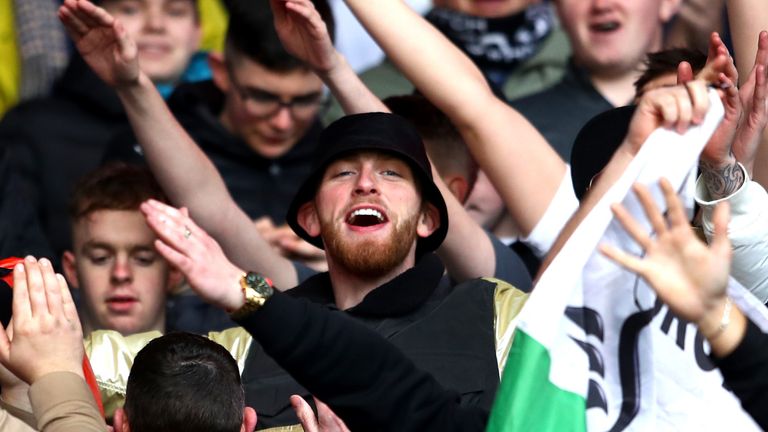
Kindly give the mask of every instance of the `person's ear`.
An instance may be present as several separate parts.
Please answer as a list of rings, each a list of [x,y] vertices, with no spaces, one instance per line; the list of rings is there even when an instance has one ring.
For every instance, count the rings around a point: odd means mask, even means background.
[[[437,208],[432,203],[426,203],[423,207],[422,213],[417,226],[417,235],[422,238],[425,238],[432,234],[440,225],[440,214]]]
[[[69,251],[64,251],[62,258],[62,263],[63,271],[68,283],[69,287],[77,289],[80,287],[79,280],[76,263],[76,258],[73,252]]]
[[[443,180],[450,191],[457,200],[463,205],[466,201],[469,195],[469,187],[467,179],[461,175],[457,174],[444,176]]]
[[[241,432],[253,432],[256,426],[257,422],[257,415],[254,409],[250,407],[246,406],[243,412],[243,422],[241,428]]]
[[[130,428],[127,419],[127,417],[123,408],[117,408],[113,416],[113,424],[114,432],[130,432]]]
[[[321,228],[316,207],[313,201],[308,201],[299,208],[297,216],[297,222],[310,236],[315,237],[319,236],[321,232]]]
[[[230,81],[223,53],[215,52],[210,52],[208,55],[208,62],[212,75],[212,79],[215,85],[221,92],[226,93],[229,89]]]

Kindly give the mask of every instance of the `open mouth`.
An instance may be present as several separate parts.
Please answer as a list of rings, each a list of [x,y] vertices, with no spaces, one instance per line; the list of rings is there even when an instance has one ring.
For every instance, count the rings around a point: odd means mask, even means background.
[[[349,225],[357,227],[369,227],[385,223],[387,220],[386,215],[380,211],[372,208],[357,208],[348,214],[346,221]]]
[[[620,29],[620,24],[615,21],[605,21],[607,22],[602,22],[590,25],[590,29],[595,32],[600,32],[602,33],[607,32],[611,32]]]

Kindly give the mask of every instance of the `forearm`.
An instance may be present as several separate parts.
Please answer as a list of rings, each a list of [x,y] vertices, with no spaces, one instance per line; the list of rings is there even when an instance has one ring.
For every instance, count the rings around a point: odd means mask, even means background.
[[[614,183],[618,180],[634,158],[634,154],[629,150],[626,141],[615,153],[600,175],[579,205],[578,209],[563,228],[551,248],[548,255],[542,263],[539,273],[539,276],[543,273],[571,236],[578,226],[595,206]]]
[[[744,172],[738,164],[733,156],[726,160],[719,162],[707,161],[702,159],[699,166],[702,172],[702,179],[712,200],[717,200],[731,195],[741,188],[745,181],[745,177]]]
[[[479,69],[456,47],[433,27],[401,1],[385,0],[347,0],[347,4],[388,56],[411,82],[437,107],[446,114],[461,133],[476,160],[492,181],[504,200],[510,213],[524,236],[528,234],[538,221],[558,187],[566,166],[541,135],[525,118],[494,95]]]
[[[276,293],[261,309],[242,320],[240,324],[258,340],[270,356],[315,396],[327,403],[347,424],[351,430],[482,430],[487,414],[477,409],[459,408],[457,395],[445,390],[428,374],[419,370],[396,348],[377,334],[339,312],[332,312],[322,306]]]
[[[768,428],[768,413],[765,409],[765,403],[768,392],[768,355],[766,335],[753,322],[746,323],[742,339],[737,348],[724,357],[713,356],[715,363],[720,369],[723,375],[725,383],[740,400],[744,408],[757,422],[763,428]]]
[[[210,160],[178,123],[152,84],[143,74],[138,84],[121,89],[118,92],[138,140],[142,147],[153,173],[175,205],[187,207],[197,223],[219,241],[230,260],[239,266],[270,276],[281,289],[293,287],[297,282],[296,273],[290,261],[275,252],[260,234],[251,220],[233,201],[218,171]]]
[[[436,252],[443,262],[449,275],[458,282],[481,277],[489,277],[495,274],[495,256],[492,244],[486,233],[469,215],[464,208],[448,189],[445,184],[439,177],[435,169],[433,169],[433,177],[444,198],[448,211],[449,219],[448,232],[445,239]]]
[[[231,198],[221,177],[213,164],[177,121],[168,108],[166,104],[146,75],[142,74],[137,84],[117,89],[136,137],[143,150],[148,163],[153,173],[164,190],[175,204],[188,207],[195,218],[206,230],[215,232],[217,224],[228,207],[235,205]]]
[[[759,32],[768,28],[768,4],[761,0],[727,0],[727,7],[730,30],[734,48],[734,55],[741,83],[747,79],[753,66],[754,57],[757,50]]]
[[[326,72],[316,71],[316,72],[328,87],[333,95],[341,106],[345,114],[349,115],[370,112],[390,112],[378,97],[374,95],[360,79],[348,63],[346,59],[337,51],[335,54],[336,58],[335,67],[331,70]]]
[[[702,175],[697,182],[695,199],[702,209],[702,227],[707,238],[711,239],[714,233],[714,225],[712,221],[714,208],[720,201],[729,201],[731,218],[728,224],[728,237],[731,242],[733,253],[731,267],[731,276],[740,283],[763,303],[768,302],[768,222],[768,193],[757,183],[748,181],[744,183],[742,187],[729,196],[717,200],[709,194]]]
[[[46,375],[33,384],[30,389],[30,398],[38,425],[38,429],[42,432],[74,431],[91,432],[105,432],[106,424],[100,414],[89,388],[83,379],[75,374],[64,372],[59,372]]]

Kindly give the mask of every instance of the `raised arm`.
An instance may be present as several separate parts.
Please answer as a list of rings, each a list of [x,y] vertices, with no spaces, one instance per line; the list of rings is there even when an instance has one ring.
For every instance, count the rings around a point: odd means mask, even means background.
[[[288,52],[308,65],[325,83],[339,102],[347,115],[369,112],[389,112],[385,105],[365,86],[343,56],[334,47],[326,25],[310,0],[269,0],[273,11],[276,31],[284,47]]]
[[[341,313],[303,299],[295,299],[281,293],[267,294],[262,291],[265,301],[259,309],[238,318],[238,322],[259,342],[267,353],[296,380],[313,394],[328,404],[353,430],[442,431],[478,431],[483,429],[488,415],[481,408],[460,406],[457,394],[441,387],[430,374],[420,370],[398,349],[379,335]],[[178,211],[146,203],[141,206],[148,223],[158,234],[156,245],[159,252],[182,271],[192,287],[201,298],[225,310],[236,311],[246,303],[239,281],[242,271],[226,259],[216,243],[187,216]],[[188,229],[193,233],[188,238],[182,234]]]
[[[331,90],[347,115],[368,112],[387,112],[391,111],[365,85],[351,68],[344,57],[333,47],[324,22],[310,0],[271,0],[275,18],[276,29],[286,50],[309,65]],[[446,202],[449,215],[449,231],[445,240],[438,251],[452,277],[458,281],[484,276],[493,276],[495,271],[495,259],[493,246],[482,228],[473,221],[461,204],[451,193],[433,166],[433,177]],[[468,243],[474,246],[468,248]]]
[[[0,362],[19,378],[30,384],[29,397],[38,429],[44,432],[73,431],[105,431],[106,425],[85,381],[82,366],[84,351],[82,340],[82,331],[75,306],[63,276],[55,274],[50,261],[42,258],[39,262],[29,256],[24,262],[16,265],[13,272],[14,289],[12,330],[0,328]]]
[[[523,235],[528,235],[545,212],[557,190],[566,171],[565,164],[533,126],[505,102],[496,98],[478,68],[457,48],[421,17],[400,0],[346,0],[348,6],[389,57],[412,83],[435,105],[446,114],[457,127],[472,151],[473,155],[499,192]]]
[[[58,13],[83,57],[100,78],[116,90],[122,102],[139,143],[155,176],[174,203],[185,206],[221,243],[229,257],[243,267],[259,271],[274,279],[277,286],[287,288],[295,286],[297,282],[296,270],[290,261],[277,254],[260,234],[252,222],[232,200],[221,177],[213,164],[178,123],[149,79],[139,68],[135,42],[130,39],[122,25],[104,10],[85,0],[66,0]]]

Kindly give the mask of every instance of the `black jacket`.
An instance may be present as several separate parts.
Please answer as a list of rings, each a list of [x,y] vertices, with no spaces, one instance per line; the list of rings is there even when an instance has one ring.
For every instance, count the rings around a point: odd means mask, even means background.
[[[765,406],[768,402],[768,334],[765,333],[752,322],[748,320],[746,333],[744,338],[737,348],[730,354],[723,359],[713,358],[714,362],[722,372],[725,384],[740,399],[742,406],[753,418],[761,428],[768,431],[768,411]]]
[[[70,246],[70,230],[67,210],[72,188],[79,178],[100,165],[107,145],[114,133],[128,126],[128,122],[116,93],[99,79],[79,56],[75,55],[49,97],[22,103],[8,112],[0,123],[0,145],[9,147],[8,164],[20,182],[24,201],[32,207],[37,216],[43,232],[49,240],[52,248],[52,258],[57,262],[62,252]]]
[[[314,395],[329,405],[345,422],[352,431],[484,431],[489,409],[486,404],[462,404],[463,396],[453,388],[458,381],[470,382],[484,371],[498,375],[495,365],[481,362],[484,350],[480,349],[475,354],[476,362],[466,358],[476,346],[468,347],[464,343],[474,344],[463,337],[455,341],[455,349],[443,343],[450,339],[457,326],[444,321],[445,333],[422,334],[422,349],[403,344],[398,334],[418,332],[419,321],[413,318],[413,313],[402,316],[399,320],[381,319],[375,329],[381,336],[383,327],[393,327],[392,321],[401,321],[395,334],[383,334],[389,341],[378,336],[369,329],[339,312],[331,312],[311,302],[276,293],[263,308],[239,322],[284,368]],[[430,315],[439,316],[441,307],[455,308],[447,299],[441,306],[425,306],[429,311],[422,320],[430,321]],[[455,315],[453,321],[472,327],[471,316]],[[455,383],[434,379],[449,370]],[[480,287],[469,287],[479,298],[485,290]],[[494,387],[487,391],[492,400]]]
[[[497,284],[483,280],[475,280],[452,287],[443,276],[443,265],[435,255],[428,254],[416,266],[369,293],[360,304],[348,310],[344,314],[363,324],[386,339],[404,354],[384,354],[380,359],[378,348],[351,350],[340,334],[346,329],[329,326],[321,312],[309,316],[310,306],[296,314],[294,309],[279,312],[281,318],[254,334],[255,340],[249,351],[243,374],[247,405],[254,407],[259,414],[259,428],[298,423],[289,404],[289,395],[298,394],[310,399],[310,392],[336,409],[353,410],[362,422],[369,414],[355,411],[358,404],[370,404],[380,417],[369,417],[360,430],[425,430],[417,418],[411,418],[408,409],[415,415],[422,409],[437,409],[430,400],[426,405],[407,405],[398,397],[418,390],[430,394],[442,386],[448,389],[440,403],[477,407],[481,413],[490,409],[499,381],[494,332],[494,294]],[[323,272],[286,293],[293,297],[301,297],[315,303],[325,304],[327,309],[335,310],[329,275]],[[403,356],[410,360],[404,370],[391,370],[380,366],[389,362],[387,355]],[[418,376],[407,378],[414,366],[419,369]],[[385,417],[386,412],[398,412],[399,419]],[[390,388],[390,383],[399,387]]]

